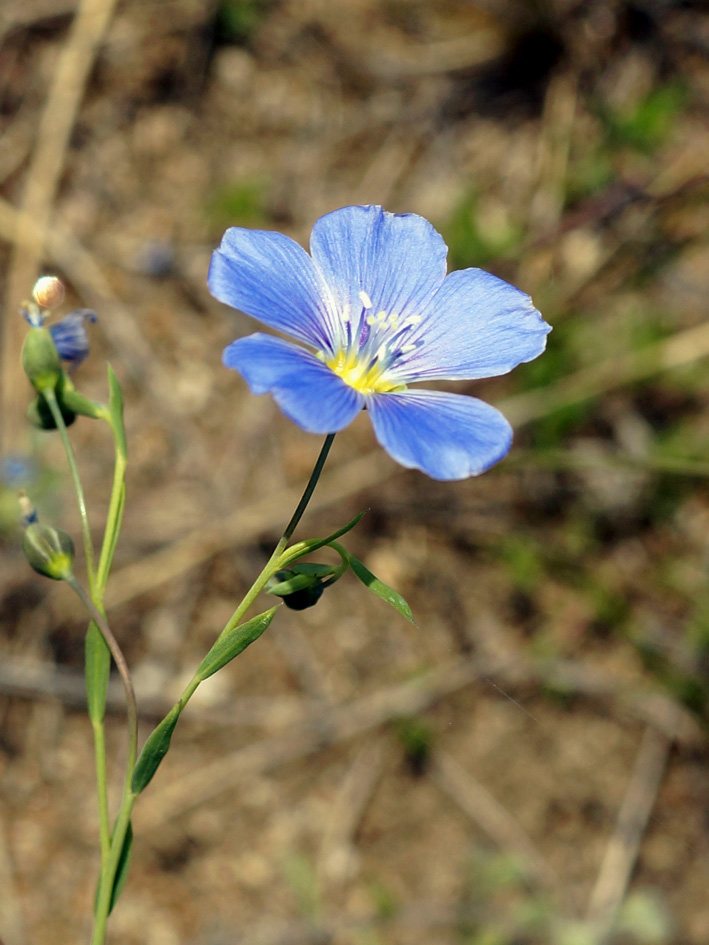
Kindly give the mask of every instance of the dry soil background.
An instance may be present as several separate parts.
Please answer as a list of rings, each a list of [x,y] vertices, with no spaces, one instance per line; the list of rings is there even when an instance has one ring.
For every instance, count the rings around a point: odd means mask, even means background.
[[[60,448],[50,434],[30,434],[22,422],[30,393],[17,359],[24,327],[16,312],[39,270],[57,272],[68,282],[71,304],[96,308],[92,355],[76,376],[82,390],[103,400],[107,357],[125,386],[130,450],[127,517],[109,595],[111,621],[134,669],[144,733],[169,706],[258,570],[300,494],[320,446],[219,365],[222,347],[252,324],[210,299],[204,282],[211,252],[228,224],[279,229],[304,242],[316,217],[346,203],[373,203],[426,215],[444,233],[454,267],[482,265],[530,292],[554,328],[547,355],[504,379],[457,386],[502,406],[518,430],[511,457],[481,479],[441,485],[399,468],[377,449],[365,416],[340,436],[300,536],[326,534],[366,507],[370,513],[346,541],[372,570],[407,596],[420,626],[412,627],[348,576],[304,613],[281,613],[264,638],[201,692],[179,725],[170,755],[136,809],[133,867],[112,925],[112,942],[128,945],[342,945],[668,943],[703,945],[709,940],[707,688],[709,530],[706,300],[708,295],[709,15],[701,2],[595,0],[528,3],[496,0],[4,0],[0,13],[0,265],[3,276],[2,456],[32,456],[30,490],[44,519],[79,533]],[[93,761],[81,677],[84,621],[65,590],[33,575],[18,552],[16,484],[6,467],[0,506],[0,937],[5,945],[86,942],[97,861]],[[105,511],[112,459],[109,439],[98,425],[80,420],[72,429],[95,523]],[[115,688],[108,731],[114,796],[120,787],[124,749],[120,689]]]

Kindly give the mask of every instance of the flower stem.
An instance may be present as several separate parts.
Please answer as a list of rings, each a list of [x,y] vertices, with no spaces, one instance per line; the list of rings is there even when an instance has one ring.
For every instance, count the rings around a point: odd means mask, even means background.
[[[284,530],[283,537],[286,541],[292,536],[311,498],[320,476],[334,439],[335,433],[327,435],[311,476],[301,499],[290,521]]]
[[[89,584],[93,595],[95,579],[93,543],[90,530],[85,496],[74,453],[65,423],[53,389],[48,388],[43,395],[52,415],[64,448],[77,500],[84,546]]]
[[[109,857],[103,858],[91,945],[104,945],[108,916],[111,909],[114,885],[129,827],[132,809],[138,795],[131,790],[130,776],[135,766],[137,743],[137,716],[133,691],[124,658],[105,620],[94,606],[86,593],[73,578],[67,581],[84,602],[108,644],[126,689],[131,740],[128,774],[121,805],[110,842]],[[289,540],[303,515],[316,486],[334,439],[334,434],[329,434],[326,438],[300,502],[268,561],[236,609],[222,632],[227,631],[237,626],[269,579],[278,569]],[[178,702],[181,711],[199,686],[201,680],[196,673],[185,688]]]
[[[137,755],[137,739],[138,735],[137,706],[133,688],[125,658],[116,639],[103,616],[89,595],[72,574],[64,578],[66,582],[73,589],[88,611],[91,617],[99,629],[110,651],[123,683],[126,696],[126,711],[128,723],[128,733],[129,745],[127,769],[129,779],[134,767]]]
[[[98,900],[96,905],[94,926],[90,945],[104,945],[108,918],[112,905],[114,884],[123,851],[123,847],[130,825],[130,819],[133,806],[138,795],[126,789],[116,822],[111,840],[110,856],[101,871]]]

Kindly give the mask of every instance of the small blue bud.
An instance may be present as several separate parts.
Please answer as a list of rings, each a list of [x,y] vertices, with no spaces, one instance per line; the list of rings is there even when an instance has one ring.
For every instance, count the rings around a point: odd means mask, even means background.
[[[66,316],[48,329],[56,348],[60,359],[70,365],[70,370],[78,366],[87,356],[89,352],[89,341],[85,323],[95,323],[97,319],[96,313],[89,309],[79,309]]]

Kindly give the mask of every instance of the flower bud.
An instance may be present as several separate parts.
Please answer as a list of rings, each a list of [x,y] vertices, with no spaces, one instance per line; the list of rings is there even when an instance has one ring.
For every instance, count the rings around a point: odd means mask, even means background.
[[[55,580],[62,580],[71,575],[74,555],[74,547],[70,536],[64,532],[35,521],[26,528],[23,540],[23,551],[32,568],[39,573]]]
[[[43,276],[38,279],[33,289],[32,295],[37,304],[43,309],[52,309],[58,307],[63,302],[65,295],[65,291],[64,286],[60,279],[54,276]]]
[[[315,605],[322,595],[325,588],[332,583],[332,579],[336,569],[328,565],[310,564],[295,565],[290,569],[278,570],[268,583],[268,594],[281,597],[286,606],[295,610],[303,610]]]
[[[33,387],[40,393],[55,388],[62,373],[59,354],[49,331],[42,327],[32,326],[27,334],[22,350],[22,366]]]
[[[79,309],[61,319],[48,328],[61,360],[68,363],[70,371],[77,367],[89,355],[89,338],[85,327],[87,323],[95,323],[97,319],[96,313],[89,309]]]
[[[27,411],[27,418],[32,425],[41,430],[56,430],[57,426],[55,420],[45,399],[42,395],[38,395],[29,405]],[[63,401],[63,399],[58,398],[59,407],[65,426],[70,426],[76,419],[76,412],[68,407]]]

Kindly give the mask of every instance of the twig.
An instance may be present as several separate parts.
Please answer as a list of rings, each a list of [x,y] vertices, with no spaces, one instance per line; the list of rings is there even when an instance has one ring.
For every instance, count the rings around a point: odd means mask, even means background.
[[[588,908],[587,919],[594,932],[594,941],[600,945],[606,941],[612,929],[626,892],[639,851],[642,838],[663,779],[668,757],[672,744],[672,739],[649,726],[644,733],[631,776],[617,816],[614,832],[608,843]]]

